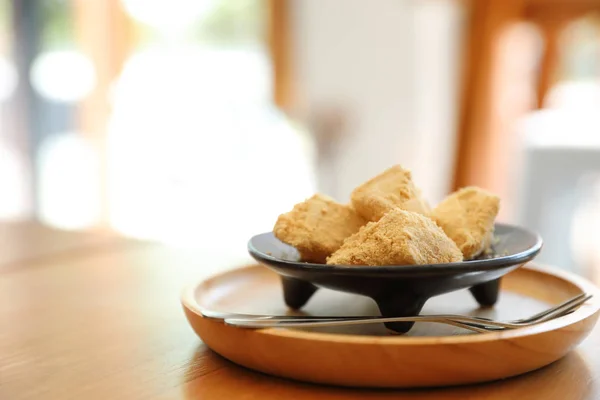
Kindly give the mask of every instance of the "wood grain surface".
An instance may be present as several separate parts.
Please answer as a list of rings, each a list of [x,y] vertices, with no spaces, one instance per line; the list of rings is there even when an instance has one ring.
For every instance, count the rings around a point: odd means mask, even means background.
[[[407,390],[365,390],[338,388],[300,383],[256,373],[235,365],[212,352],[201,342],[189,326],[179,303],[179,297],[183,286],[215,272],[215,260],[203,259],[204,250],[172,250],[155,245],[137,246],[122,240],[120,245],[98,246],[91,251],[70,251],[60,256],[36,254],[32,263],[21,261],[18,266],[6,270],[0,269],[0,399],[270,399],[360,399],[370,398],[419,399],[583,399],[594,400],[600,398],[600,331],[598,326],[577,349],[561,360],[545,368],[519,377],[491,383],[451,388]],[[28,228],[40,243],[53,242],[55,235],[63,235],[65,242],[70,234],[43,229],[46,233],[41,235],[38,226],[17,226],[13,237],[8,226],[1,228],[0,247],[4,252],[13,242],[28,241]],[[81,234],[72,233],[70,250],[82,241]]]
[[[50,258],[68,257],[74,253],[91,253],[97,250],[101,251],[108,247],[132,246],[144,244],[132,240],[126,241],[115,234],[100,230],[83,232],[55,230],[32,221],[0,223],[0,271],[5,271],[24,265],[31,265],[38,261],[46,261]]]

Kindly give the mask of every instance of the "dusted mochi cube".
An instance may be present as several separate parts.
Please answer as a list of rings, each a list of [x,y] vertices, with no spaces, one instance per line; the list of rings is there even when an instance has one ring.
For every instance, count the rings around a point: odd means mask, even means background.
[[[494,222],[499,210],[500,202],[499,197],[477,187],[465,187],[449,195],[432,211],[432,218],[457,245],[466,260],[477,256],[487,249],[491,244],[494,227]]]
[[[370,222],[353,235],[347,238],[341,247],[327,259],[327,264],[334,265],[365,265],[369,266],[431,264],[458,262],[463,260],[461,252],[453,241],[430,219],[420,214],[396,208],[388,212],[378,222]]]
[[[430,208],[412,181],[411,172],[397,165],[388,169],[379,175],[371,179],[354,189],[351,195],[352,204],[358,213],[370,221],[377,221],[387,212],[397,207],[406,210],[428,215]]]
[[[342,245],[344,239],[358,231],[366,222],[350,205],[341,204],[329,197],[321,194],[317,194],[303,202],[295,205],[290,212],[280,215],[273,229],[274,234],[279,240],[296,248],[299,252],[303,261],[319,263],[324,263],[328,257]]]

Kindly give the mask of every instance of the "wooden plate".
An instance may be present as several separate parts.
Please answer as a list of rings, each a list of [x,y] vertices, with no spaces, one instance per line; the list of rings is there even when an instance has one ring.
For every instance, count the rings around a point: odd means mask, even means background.
[[[421,313],[455,313],[486,316],[504,320],[529,316],[582,292],[593,294],[593,298],[571,314],[539,325],[505,332],[474,334],[459,328],[429,323],[418,323],[408,334],[398,335],[386,330],[382,324],[345,327],[310,329],[272,329],[250,330],[228,326],[221,322],[200,317],[199,307],[220,311],[266,314],[290,314],[283,302],[279,277],[267,268],[258,265],[229,271],[192,286],[183,292],[182,301],[186,315],[193,329],[209,347],[226,358],[243,366],[270,374],[303,381],[348,386],[383,387],[416,387],[453,385],[489,381],[517,375],[545,366],[562,357],[587,336],[596,322],[600,307],[600,291],[586,280],[569,273],[546,267],[525,266],[503,277],[501,298],[493,309],[481,309],[466,290],[431,298]],[[303,313],[315,315],[377,315],[377,305],[369,298],[323,289],[318,291],[304,308]]]

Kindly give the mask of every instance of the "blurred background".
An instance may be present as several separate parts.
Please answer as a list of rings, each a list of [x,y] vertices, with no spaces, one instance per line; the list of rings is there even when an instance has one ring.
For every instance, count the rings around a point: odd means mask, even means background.
[[[231,264],[247,260],[246,241],[254,233],[270,230],[277,216],[317,190],[346,202],[353,187],[397,162],[412,170],[415,180],[433,205],[454,189],[474,183],[502,196],[501,221],[521,224],[541,232],[546,244],[540,259],[600,281],[600,9],[600,0],[327,0],[321,1],[253,0],[0,0],[0,220],[38,220],[50,226],[74,230],[104,230],[135,238],[157,241],[173,246],[201,248],[208,262]]]

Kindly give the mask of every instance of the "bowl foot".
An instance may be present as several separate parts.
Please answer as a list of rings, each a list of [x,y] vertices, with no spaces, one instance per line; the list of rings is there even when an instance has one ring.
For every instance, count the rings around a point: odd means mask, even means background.
[[[500,284],[500,278],[480,284],[474,286],[469,289],[476,301],[483,307],[488,307],[492,306],[497,302],[499,294]]]
[[[414,316],[419,314],[427,299],[413,294],[396,294],[389,296],[385,296],[380,298],[374,299],[377,304],[382,316],[387,317],[395,317]],[[415,323],[413,322],[389,322],[385,324],[386,328],[399,333],[405,333],[409,331]]]
[[[285,304],[292,309],[299,309],[304,306],[316,291],[317,287],[310,283],[299,279],[287,277],[281,277]]]

